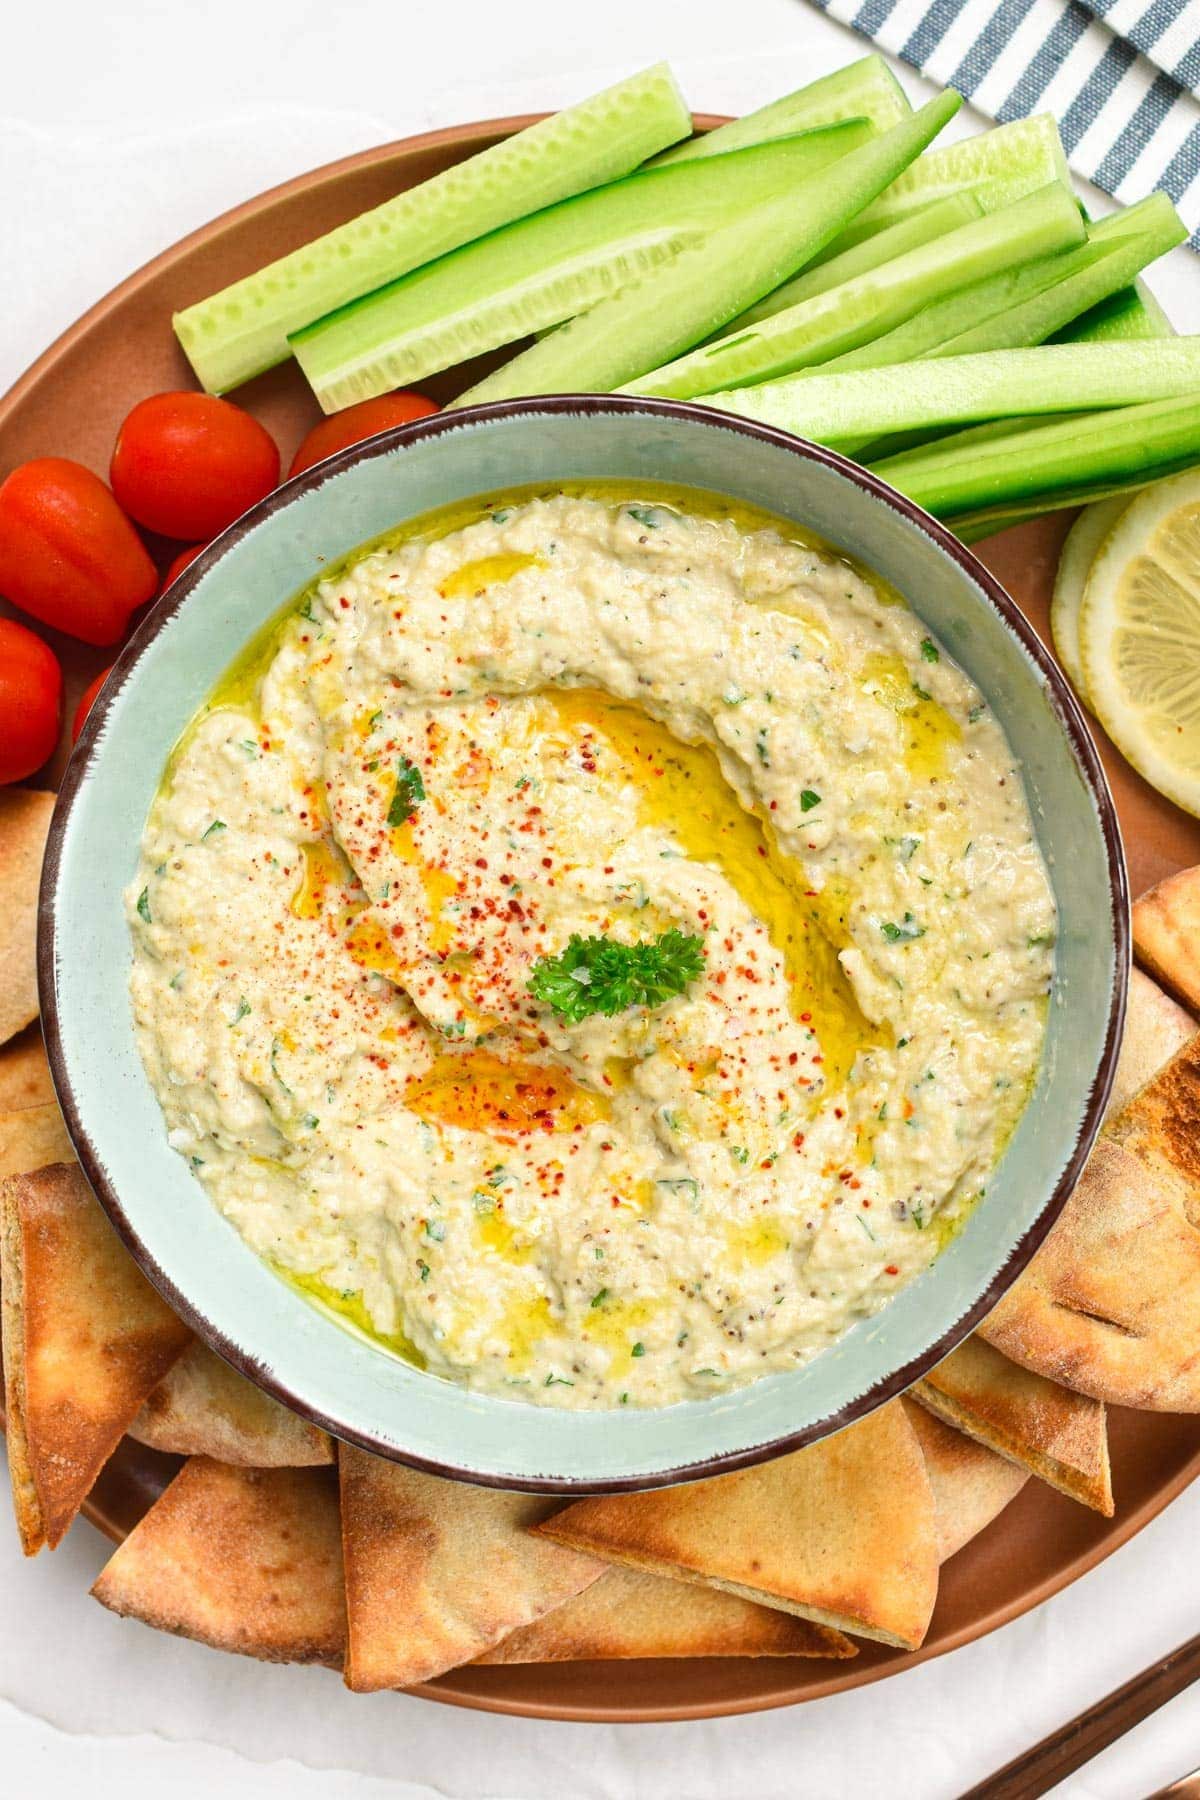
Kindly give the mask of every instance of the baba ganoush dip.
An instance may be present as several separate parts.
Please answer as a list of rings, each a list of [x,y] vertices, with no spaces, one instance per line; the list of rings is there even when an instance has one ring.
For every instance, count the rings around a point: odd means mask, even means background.
[[[713,1394],[807,1361],[919,1275],[983,1191],[1037,1074],[1052,970],[1056,911],[1013,754],[980,693],[895,593],[793,528],[695,494],[621,496],[595,487],[487,503],[367,549],[315,585],[213,697],[178,748],[150,816],[128,901],[137,1038],[174,1145],[254,1252],[361,1328],[437,1373],[494,1395],[575,1408],[665,1404]]]

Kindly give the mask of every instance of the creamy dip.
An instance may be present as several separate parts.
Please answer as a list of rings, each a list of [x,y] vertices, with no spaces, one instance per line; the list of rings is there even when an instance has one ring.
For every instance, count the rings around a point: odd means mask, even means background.
[[[171,1135],[216,1204],[260,1256],[385,1343],[476,1390],[558,1406],[656,1405],[711,1395],[808,1360],[915,1278],[982,1192],[1037,1072],[1053,958],[1055,907],[1012,752],[980,693],[895,593],[795,530],[694,495],[619,497],[594,488],[479,506],[480,517],[412,530],[327,576],[274,630],[186,734],[150,815],[129,903],[138,1041]],[[531,975],[579,937],[643,945],[674,929],[699,945],[699,973],[659,1004],[566,1018],[530,992]]]

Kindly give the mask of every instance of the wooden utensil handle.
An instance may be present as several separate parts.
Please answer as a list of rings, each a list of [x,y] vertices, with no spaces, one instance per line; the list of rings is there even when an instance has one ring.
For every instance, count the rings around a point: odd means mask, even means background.
[[[1039,1742],[996,1773],[960,1796],[960,1800],[1036,1800],[1200,1678],[1200,1633]]]

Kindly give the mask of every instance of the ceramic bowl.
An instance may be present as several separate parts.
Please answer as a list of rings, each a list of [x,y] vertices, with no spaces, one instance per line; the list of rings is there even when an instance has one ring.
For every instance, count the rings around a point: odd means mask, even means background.
[[[965,1336],[1019,1275],[1065,1203],[1099,1126],[1121,1036],[1128,958],[1127,892],[1116,817],[1094,748],[1066,684],[1009,597],[948,531],[856,465],[786,434],[687,404],[565,395],[439,415],[352,448],[292,480],[241,519],[194,562],[138,629],[91,714],[62,784],[44,868],[39,949],[42,1008],[53,1075],[75,1148],[104,1208],[147,1276],[206,1343],[269,1392],[346,1441],[437,1472],[502,1486],[554,1491],[638,1488],[730,1470],[822,1437],[905,1389]],[[1036,1088],[983,1203],[931,1269],[810,1364],[717,1398],[651,1410],[568,1412],[478,1395],[398,1361],[318,1311],[252,1254],[168,1145],[162,1116],[136,1050],[127,985],[131,948],[121,899],[166,756],[218,677],[262,622],[327,564],[405,518],[499,488],[567,480],[668,480],[754,503],[815,531],[893,582],[984,692],[1018,755],[1060,914],[1060,936],[1045,1052]]]

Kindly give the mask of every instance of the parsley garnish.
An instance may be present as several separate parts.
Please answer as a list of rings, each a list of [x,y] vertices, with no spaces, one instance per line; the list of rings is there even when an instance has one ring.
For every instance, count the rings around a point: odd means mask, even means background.
[[[632,1357],[637,1358],[643,1357],[645,1353],[644,1343],[638,1342],[632,1346],[630,1353]]]
[[[912,912],[906,912],[901,923],[885,922],[880,925],[881,933],[888,942],[892,943],[913,941],[924,935],[926,929],[917,923]]]
[[[658,529],[660,524],[659,518],[655,516],[653,509],[647,506],[629,504],[625,509],[629,515],[639,523],[650,529]]]
[[[148,896],[148,887],[144,887],[139,896],[136,905],[136,909],[140,917],[147,923],[152,922]]]
[[[592,1298],[589,1306],[593,1309],[600,1307],[604,1302],[608,1295],[609,1291],[607,1287],[602,1287]]]
[[[419,804],[425,800],[426,792],[420,770],[403,755],[399,760],[394,794],[387,815],[387,823],[394,827],[402,826],[413,816]]]
[[[243,1018],[249,1014],[251,1010],[251,1005],[243,995],[239,1000],[237,1008],[234,1017],[229,1023],[231,1029],[239,1023]]]
[[[219,818],[214,820],[203,833],[201,841],[205,841],[213,835],[220,832],[224,832],[227,828],[225,822]]]
[[[820,804],[822,797],[814,790],[806,788],[802,792],[800,797],[801,811],[806,814]]]
[[[702,973],[704,962],[702,938],[671,928],[656,939],[627,945],[599,936],[586,938],[574,933],[560,956],[537,960],[527,985],[528,991],[569,1023],[578,1023],[594,1013],[610,1017],[634,1006],[654,1007],[679,994]]]
[[[930,638],[926,638],[921,641],[920,650],[922,658],[928,663],[935,664],[940,661],[940,653],[935,643]]]

